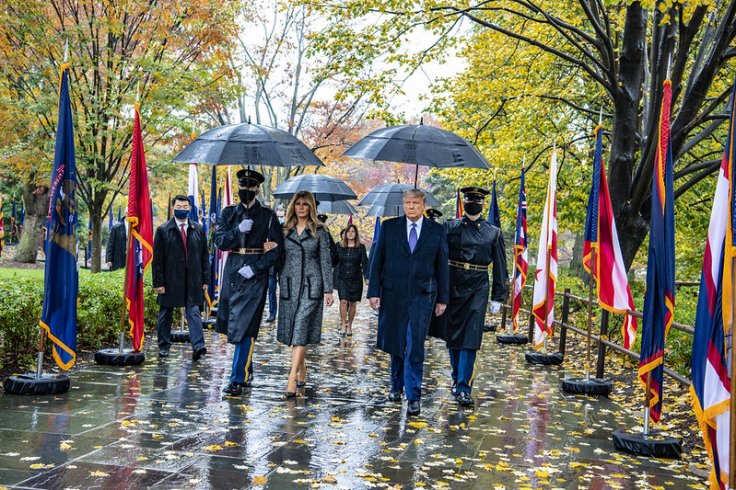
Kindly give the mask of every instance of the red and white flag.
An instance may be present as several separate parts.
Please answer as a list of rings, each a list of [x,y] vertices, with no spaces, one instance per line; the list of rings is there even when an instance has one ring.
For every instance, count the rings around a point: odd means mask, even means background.
[[[227,169],[224,193],[223,198],[222,209],[233,204],[231,180],[231,171],[229,165]],[[219,257],[219,267],[218,276],[221,285],[224,281],[225,275],[224,276],[225,265],[229,254],[228,251],[223,251],[218,249]]]
[[[533,314],[535,318],[534,343],[535,349],[542,348],[547,338],[553,334],[555,288],[558,271],[557,256],[557,221],[556,198],[557,162],[556,151],[553,151],[550,162],[549,179],[539,243],[535,276],[533,299]]]

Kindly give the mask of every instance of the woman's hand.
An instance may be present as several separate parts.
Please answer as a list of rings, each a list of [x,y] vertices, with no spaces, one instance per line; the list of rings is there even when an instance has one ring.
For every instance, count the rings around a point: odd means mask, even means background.
[[[332,306],[334,300],[333,299],[333,293],[331,292],[325,294],[325,303],[328,307]]]

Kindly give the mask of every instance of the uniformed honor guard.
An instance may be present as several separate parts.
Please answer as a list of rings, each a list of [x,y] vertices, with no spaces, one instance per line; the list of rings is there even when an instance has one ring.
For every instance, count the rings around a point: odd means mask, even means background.
[[[443,214],[442,212],[436,209],[432,208],[429,208],[425,211],[426,217],[437,223],[440,223],[440,219]]]
[[[258,171],[242,169],[237,172],[240,203],[226,207],[223,211],[215,235],[215,242],[218,248],[229,253],[225,267],[215,329],[219,333],[227,335],[228,342],[234,344],[234,352],[230,382],[223,392],[231,395],[240,395],[243,386],[250,388],[253,374],[252,361],[254,343],[258,333],[267,295],[269,268],[278,264],[283,248],[283,232],[277,216],[273,210],[260,204],[256,197],[265,178]]]
[[[444,339],[449,350],[452,373],[452,392],[460,406],[469,406],[473,404],[471,393],[477,349],[481,346],[486,309],[488,305],[489,285],[489,266],[493,264],[493,282],[490,312],[498,314],[506,292],[506,259],[505,246],[501,230],[482,218],[484,198],[490,191],[477,187],[462,187],[464,215],[462,219],[449,221],[444,224],[449,248],[450,298],[446,313],[442,316],[433,318],[430,335]]]

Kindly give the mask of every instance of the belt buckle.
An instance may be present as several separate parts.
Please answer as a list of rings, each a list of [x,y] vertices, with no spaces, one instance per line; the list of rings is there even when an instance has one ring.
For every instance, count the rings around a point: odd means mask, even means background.
[[[463,266],[465,270],[469,270],[470,268],[470,264],[468,263],[463,263]]]

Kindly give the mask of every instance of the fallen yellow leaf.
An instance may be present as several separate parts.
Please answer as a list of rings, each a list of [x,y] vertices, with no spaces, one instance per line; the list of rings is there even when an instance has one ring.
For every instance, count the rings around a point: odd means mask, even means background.
[[[264,476],[255,476],[252,481],[253,486],[265,486],[267,482],[267,478]]]
[[[408,422],[407,425],[418,429],[424,428],[428,426],[428,423],[426,422],[412,421],[413,422]]]
[[[63,451],[67,451],[73,448],[72,447],[70,444],[69,444],[65,442],[61,442],[60,445],[60,450]]]
[[[92,471],[94,472],[90,472],[90,476],[99,477],[106,477],[110,475],[106,473],[101,471]]]
[[[213,444],[215,445],[206,446],[202,448],[207,451],[214,452],[219,451],[223,449],[223,447],[217,444]]]

